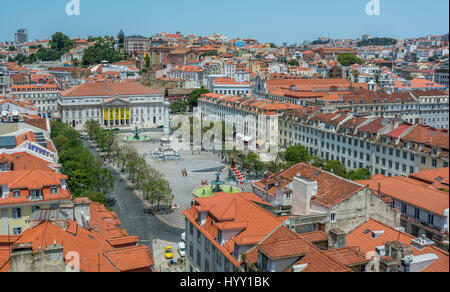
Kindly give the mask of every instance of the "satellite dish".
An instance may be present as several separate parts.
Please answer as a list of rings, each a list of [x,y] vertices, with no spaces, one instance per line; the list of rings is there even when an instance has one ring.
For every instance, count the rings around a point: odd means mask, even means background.
[[[2,111],[2,116],[7,116],[8,114],[8,112],[6,111]]]
[[[16,110],[15,109],[12,113],[13,116],[18,116],[19,114],[20,113]]]
[[[286,226],[289,226],[290,224],[290,219],[286,219],[285,222]]]

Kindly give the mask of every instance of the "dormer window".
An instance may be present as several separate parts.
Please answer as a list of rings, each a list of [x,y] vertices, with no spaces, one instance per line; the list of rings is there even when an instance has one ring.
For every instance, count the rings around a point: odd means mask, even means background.
[[[36,189],[38,190],[31,190],[30,193],[30,200],[37,200],[42,199],[42,195],[41,195],[42,193],[40,189]]]
[[[217,235],[217,240],[219,244],[221,243],[222,239],[222,230],[219,229]]]
[[[57,194],[58,192],[58,187],[56,186],[54,186],[50,188],[50,193],[53,194]]]
[[[13,198],[19,198],[20,196],[20,190],[13,190]]]

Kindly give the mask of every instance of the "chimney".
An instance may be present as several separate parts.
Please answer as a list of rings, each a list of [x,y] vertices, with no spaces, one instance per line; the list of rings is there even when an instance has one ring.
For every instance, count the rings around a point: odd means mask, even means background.
[[[310,180],[302,177],[299,172],[296,177],[293,178],[293,186],[292,205],[292,209],[293,215],[308,215],[311,213],[310,204],[311,206],[311,201],[317,194],[317,187],[318,189],[317,181]]]
[[[341,248],[346,246],[346,236],[345,232],[340,229],[336,228],[332,228],[329,232],[329,240],[328,245],[330,249],[333,248]]]
[[[86,198],[81,198],[74,202],[74,215],[76,222],[77,220],[78,225],[88,230],[91,230],[90,225],[90,201]]]

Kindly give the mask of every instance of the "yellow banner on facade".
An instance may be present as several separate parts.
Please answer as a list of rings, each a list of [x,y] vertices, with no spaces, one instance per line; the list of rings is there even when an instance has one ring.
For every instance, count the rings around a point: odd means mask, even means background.
[[[125,118],[125,109],[123,108],[120,109],[121,113],[121,120],[124,120]]]
[[[130,110],[128,107],[126,110],[126,119],[129,120],[130,120]]]
[[[109,120],[112,121],[114,120],[113,115],[114,117],[114,110],[112,107],[110,110]]]
[[[104,119],[105,121],[109,121],[109,110],[108,109],[104,109]]]
[[[115,111],[115,120],[120,120],[120,115],[119,108],[116,108]]]

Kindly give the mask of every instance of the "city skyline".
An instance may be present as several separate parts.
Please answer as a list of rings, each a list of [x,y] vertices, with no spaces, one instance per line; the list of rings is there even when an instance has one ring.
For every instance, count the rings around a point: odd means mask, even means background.
[[[92,36],[116,35],[122,28],[126,35],[143,35],[149,37],[160,32],[174,33],[179,30],[182,34],[193,34],[205,36],[219,33],[232,38],[254,38],[261,42],[288,43],[297,43],[322,37],[329,37],[333,39],[359,38],[364,34],[369,34],[373,37],[390,37],[400,39],[444,34],[448,33],[448,1],[437,0],[434,6],[418,0],[410,1],[400,0],[392,3],[380,0],[380,16],[370,16],[366,14],[366,6],[369,0],[351,0],[343,2],[327,1],[316,3],[301,1],[285,0],[273,5],[273,1],[269,0],[258,1],[258,7],[255,0],[249,0],[243,3],[233,0],[227,2],[227,7],[221,7],[219,3],[202,0],[198,0],[196,5],[175,0],[168,3],[162,3],[137,0],[120,7],[116,1],[108,1],[103,0],[89,1],[80,0],[80,16],[70,16],[66,14],[66,6],[69,1],[46,0],[37,2],[26,0],[28,8],[19,15],[8,13],[19,7],[17,3],[5,3],[0,16],[0,21],[3,28],[0,34],[0,41],[12,41],[15,32],[21,28],[27,28],[29,32],[29,41],[48,38],[55,32],[60,31],[74,38]],[[127,21],[123,15],[134,15],[134,22]],[[200,19],[194,20],[192,15],[200,15]],[[147,11],[151,11],[149,20]],[[41,21],[45,17],[49,21]],[[421,21],[413,21],[419,17]],[[438,6],[443,9],[433,9]],[[158,10],[162,13],[152,13]],[[308,27],[307,31],[301,28]]]

